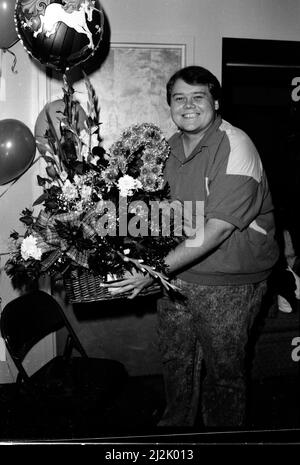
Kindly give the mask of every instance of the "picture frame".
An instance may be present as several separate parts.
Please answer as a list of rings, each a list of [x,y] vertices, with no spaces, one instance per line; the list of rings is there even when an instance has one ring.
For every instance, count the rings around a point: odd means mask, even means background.
[[[176,128],[170,117],[170,113],[166,99],[166,85],[167,81],[175,71],[193,62],[194,56],[194,46],[193,37],[183,36],[168,38],[164,36],[142,37],[137,42],[131,34],[115,34],[110,43],[108,55],[101,66],[89,76],[99,101],[101,126],[101,135],[103,139],[103,145],[106,149],[120,136],[122,131],[129,126],[137,123],[150,122],[159,126],[167,139],[175,132]],[[62,98],[62,77],[52,72],[47,73],[46,83],[41,84],[46,90],[46,102]],[[74,83],[75,96],[86,111],[86,92],[84,80],[82,79]]]

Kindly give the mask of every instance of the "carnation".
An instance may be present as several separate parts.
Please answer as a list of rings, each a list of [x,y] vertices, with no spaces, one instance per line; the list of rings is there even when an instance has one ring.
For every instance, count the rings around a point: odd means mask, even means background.
[[[91,186],[83,185],[81,191],[81,196],[82,200],[87,201],[88,201],[90,197],[92,192],[92,188]]]
[[[135,180],[132,176],[126,175],[125,175],[118,180],[118,187],[120,191],[120,195],[125,197],[133,194],[133,191],[137,189],[142,187],[142,185],[140,181],[139,180]]]
[[[42,253],[41,249],[37,247],[37,239],[32,235],[30,235],[23,239],[22,243],[21,244],[21,253],[22,257],[25,261],[31,258],[33,258],[36,260],[41,260]]]
[[[78,197],[78,193],[76,187],[67,179],[64,184],[62,188],[62,190],[64,197],[68,200],[73,200],[77,198]]]

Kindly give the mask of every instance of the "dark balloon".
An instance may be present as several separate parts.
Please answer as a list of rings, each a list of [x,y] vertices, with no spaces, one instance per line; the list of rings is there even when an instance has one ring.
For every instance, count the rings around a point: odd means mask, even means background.
[[[46,107],[48,111],[58,138],[61,139],[60,126],[60,121],[62,117],[65,108],[65,104],[62,98],[54,101],[47,104],[39,114],[35,124],[34,133],[37,144],[37,147],[41,154],[44,154],[46,151],[44,145],[49,142],[45,136],[46,132],[49,127],[48,121],[46,113]],[[87,119],[87,116],[84,110],[78,102],[77,107],[78,117],[78,121],[77,125],[80,132],[85,127],[84,124]]]
[[[0,0],[0,49],[8,49],[13,45],[19,40],[15,26],[14,19],[14,11],[16,2],[13,0]]]
[[[16,25],[19,37],[26,51],[41,63],[62,72],[77,65],[93,56],[99,45],[102,38],[104,17],[102,10],[96,7],[94,0],[17,0],[15,15]]]
[[[35,141],[33,135],[30,130],[25,124],[18,120],[12,119],[5,119],[0,121],[0,185],[7,183],[15,179],[25,172],[31,165],[35,157],[36,147]]]

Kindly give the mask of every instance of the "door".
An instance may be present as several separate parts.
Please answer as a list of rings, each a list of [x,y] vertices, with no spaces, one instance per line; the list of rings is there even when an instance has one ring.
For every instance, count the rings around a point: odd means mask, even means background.
[[[281,229],[288,229],[291,234],[296,254],[300,255],[299,199],[300,195],[300,42],[223,38],[222,66],[223,106],[222,114],[224,119],[246,131],[256,145],[259,152],[268,177],[274,201],[277,221]]]

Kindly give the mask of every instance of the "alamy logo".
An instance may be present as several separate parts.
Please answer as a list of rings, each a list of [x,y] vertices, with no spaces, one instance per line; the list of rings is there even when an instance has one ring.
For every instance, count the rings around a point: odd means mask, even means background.
[[[291,92],[291,97],[294,102],[298,102],[300,99],[300,77],[294,77],[292,80],[291,84],[293,87],[292,94]]]
[[[185,237],[187,247],[197,247],[202,244],[204,237],[204,201],[165,202],[152,200],[148,204],[141,200],[136,200],[128,204],[126,196],[119,196],[118,209],[113,201],[100,201],[97,206],[93,220],[93,227],[99,236],[103,237],[108,235],[113,236],[125,236],[129,235],[133,237],[142,236],[170,236]]]
[[[291,353],[291,357],[294,362],[299,362],[300,360],[300,337],[294,337],[291,343],[292,346],[295,346]]]

